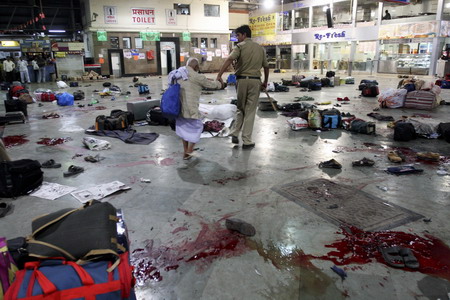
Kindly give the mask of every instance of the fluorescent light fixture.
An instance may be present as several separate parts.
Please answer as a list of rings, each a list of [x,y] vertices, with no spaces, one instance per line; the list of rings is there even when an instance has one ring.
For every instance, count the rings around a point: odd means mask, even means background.
[[[268,9],[272,8],[274,5],[274,1],[272,0],[265,0],[264,3],[264,7]]]
[[[50,33],[64,33],[67,31],[63,30],[49,30]]]

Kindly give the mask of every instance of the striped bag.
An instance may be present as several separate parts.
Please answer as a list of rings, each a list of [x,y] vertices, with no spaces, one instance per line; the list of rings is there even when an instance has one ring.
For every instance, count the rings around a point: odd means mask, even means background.
[[[406,97],[406,99],[404,105],[405,108],[410,108],[427,110],[431,110],[438,106],[438,102],[435,93],[434,93],[430,91],[417,90],[415,91],[409,92]]]
[[[7,289],[9,288],[15,277],[15,273],[17,272],[17,267],[12,257],[8,251],[6,239],[0,236],[0,299],[3,299],[3,296]]]

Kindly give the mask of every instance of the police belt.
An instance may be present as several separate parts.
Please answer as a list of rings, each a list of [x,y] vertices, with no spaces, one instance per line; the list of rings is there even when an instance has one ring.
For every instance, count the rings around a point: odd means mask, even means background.
[[[260,77],[245,76],[237,76],[235,77],[239,80],[240,79],[256,79],[260,80]]]

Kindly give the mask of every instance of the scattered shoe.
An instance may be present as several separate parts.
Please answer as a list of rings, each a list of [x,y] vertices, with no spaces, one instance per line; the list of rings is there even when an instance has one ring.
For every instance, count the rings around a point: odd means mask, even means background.
[[[6,216],[6,214],[10,211],[11,207],[11,205],[5,202],[0,202],[0,218]]]
[[[239,138],[236,136],[232,136],[232,143],[235,144],[239,144]]]
[[[60,168],[61,166],[61,164],[59,163],[57,163],[52,159],[49,160],[41,164],[41,167],[44,168]]]
[[[84,168],[72,165],[68,168],[68,172],[65,172],[63,173],[64,177],[68,177],[71,176],[84,172]]]
[[[44,104],[40,103],[39,102],[38,107],[42,107],[43,105]]]
[[[247,236],[254,236],[256,233],[255,227],[250,224],[239,219],[233,218],[229,218],[231,219],[226,219],[225,224],[227,229],[231,231],[235,231]]]
[[[342,165],[334,159],[330,159],[332,160],[322,162],[319,164],[319,168],[328,168],[341,169],[342,167]]]
[[[60,115],[56,113],[52,112],[53,113],[48,113],[43,115],[42,117],[43,119],[47,119],[60,118]]]
[[[90,156],[88,156],[84,157],[84,159],[85,161],[95,163],[100,161],[101,159],[99,155],[94,156],[96,157]]]
[[[356,167],[359,166],[372,166],[376,163],[374,161],[365,157],[363,159],[355,161],[352,162],[352,165]]]
[[[396,151],[390,151],[388,154],[388,159],[392,162],[397,163],[401,163],[403,160],[398,154]]]
[[[192,153],[184,153],[183,161],[184,160],[189,160],[194,157],[194,154]]]
[[[396,175],[402,175],[419,173],[423,172],[423,169],[416,169],[415,167],[411,166],[401,166],[397,167],[391,167],[387,168],[386,172]]]
[[[401,248],[399,252],[400,255],[402,256],[405,266],[412,269],[416,269],[419,268],[420,265],[417,259],[412,252],[412,250],[408,248]]]
[[[242,145],[242,149],[253,149],[255,147],[255,143],[251,143],[253,144],[244,144]]]
[[[440,155],[439,153],[429,152],[419,152],[416,154],[418,159],[423,160],[438,162],[440,159]]]
[[[401,248],[397,246],[393,247],[383,248],[378,248],[381,253],[386,263],[391,266],[397,268],[401,268],[405,267],[405,264],[403,258],[400,254],[400,252]]]

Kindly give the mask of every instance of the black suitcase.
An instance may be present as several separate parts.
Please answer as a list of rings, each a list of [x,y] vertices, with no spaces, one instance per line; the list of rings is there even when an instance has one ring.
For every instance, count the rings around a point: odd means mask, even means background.
[[[158,106],[152,108],[147,112],[146,121],[147,121],[149,125],[157,126],[159,125],[166,126],[170,124],[170,120],[164,117],[162,113],[161,108]]]
[[[12,99],[7,99],[9,100],[4,100],[5,110],[7,112],[18,112],[18,111],[22,112],[25,116],[26,117],[28,116],[27,111],[27,104],[25,101]]]
[[[367,97],[377,97],[379,94],[379,89],[377,85],[367,85],[367,86],[363,88],[362,92],[362,96]]]
[[[117,118],[122,115],[126,115],[125,116],[127,119],[129,125],[133,125],[134,123],[134,116],[133,112],[125,111],[123,111],[119,109],[120,110],[112,110],[110,114],[111,117],[116,118]]]
[[[438,126],[437,133],[440,134],[440,138],[444,139],[446,142],[450,143],[450,123],[440,123]]]
[[[415,139],[416,139],[416,132],[414,127],[411,123],[401,122],[397,122],[394,128],[394,140],[397,141],[409,141]]]
[[[22,160],[0,162],[0,197],[10,198],[28,194],[30,193],[41,185],[43,181],[43,173],[41,169],[41,165],[38,161],[29,159],[20,159]]]

